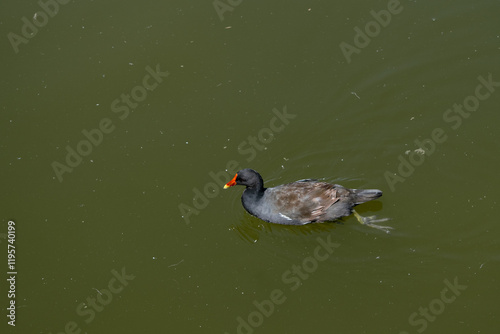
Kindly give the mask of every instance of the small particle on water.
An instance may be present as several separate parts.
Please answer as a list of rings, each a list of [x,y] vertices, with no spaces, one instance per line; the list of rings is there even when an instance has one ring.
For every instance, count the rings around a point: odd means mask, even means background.
[[[425,150],[421,149],[423,148],[417,148],[419,149],[415,149],[414,152],[418,154],[423,155],[425,154]]]
[[[184,263],[184,259],[183,259],[177,263],[172,264],[167,267],[173,267],[178,265],[182,263],[183,261]]]
[[[184,142],[187,144],[188,144],[188,141]]]
[[[359,100],[360,98],[357,94],[356,92],[351,92],[352,95],[355,95]]]

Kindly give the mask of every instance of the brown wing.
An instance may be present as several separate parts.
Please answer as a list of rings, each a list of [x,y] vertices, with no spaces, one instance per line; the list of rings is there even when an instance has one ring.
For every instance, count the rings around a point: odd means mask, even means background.
[[[292,219],[307,222],[321,221],[327,209],[335,203],[340,200],[340,195],[338,190],[335,185],[323,182],[309,181],[300,181],[272,188],[267,189],[268,194],[274,205],[274,209],[278,212]]]

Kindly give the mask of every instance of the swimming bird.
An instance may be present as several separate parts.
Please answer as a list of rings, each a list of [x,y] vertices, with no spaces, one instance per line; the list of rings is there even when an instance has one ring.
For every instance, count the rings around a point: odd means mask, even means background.
[[[270,188],[265,188],[263,180],[260,174],[254,170],[248,168],[241,170],[225,185],[224,189],[237,185],[246,186],[241,198],[243,206],[248,213],[267,222],[288,225],[302,225],[336,220],[342,217],[354,214],[361,224],[388,232],[393,227],[376,225],[376,223],[388,220],[388,218],[377,219],[376,216],[364,217],[358,214],[353,208],[357,205],[382,197],[382,191],[377,189],[349,189],[337,184],[332,184],[311,179],[306,179]]]

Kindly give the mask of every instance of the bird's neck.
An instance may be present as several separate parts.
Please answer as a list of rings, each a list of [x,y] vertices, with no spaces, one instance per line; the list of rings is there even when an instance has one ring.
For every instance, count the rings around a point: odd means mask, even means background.
[[[260,188],[252,187],[247,187],[244,191],[241,198],[242,203],[244,208],[252,215],[256,215],[262,202],[261,201],[262,197],[264,196],[265,188],[261,187]]]
[[[247,187],[244,191],[243,195],[248,199],[252,199],[255,201],[257,201],[263,196],[266,189],[267,188],[264,188],[262,184],[257,184],[257,185],[249,187]]]

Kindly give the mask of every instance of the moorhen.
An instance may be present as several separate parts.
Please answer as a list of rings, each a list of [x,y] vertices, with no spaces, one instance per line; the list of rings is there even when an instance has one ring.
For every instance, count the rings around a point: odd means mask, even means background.
[[[267,222],[288,225],[301,225],[335,220],[353,213],[361,224],[387,231],[392,227],[375,225],[374,223],[388,220],[388,218],[378,219],[374,216],[368,217],[363,217],[353,210],[354,206],[382,197],[382,191],[375,189],[347,189],[340,185],[323,182],[312,179],[306,179],[270,188],[264,188],[263,180],[260,174],[254,170],[246,168],[239,171],[223,188],[226,189],[235,185],[242,185],[246,186],[241,198],[243,206],[248,213]]]

